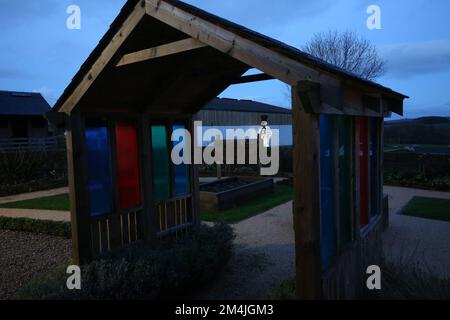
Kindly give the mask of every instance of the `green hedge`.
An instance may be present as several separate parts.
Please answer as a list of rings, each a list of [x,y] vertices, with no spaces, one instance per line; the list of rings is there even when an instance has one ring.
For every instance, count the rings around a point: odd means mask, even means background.
[[[67,163],[65,151],[32,151],[22,150],[17,152],[7,153],[0,152],[0,181],[2,182],[0,186],[0,196],[10,195],[35,191],[44,190],[60,187],[67,186]]]
[[[9,184],[5,182],[0,185],[0,197],[18,194],[39,191],[48,190],[56,188],[65,187],[69,184],[66,176],[56,178],[44,178],[26,181],[27,182],[15,183]]]
[[[230,226],[222,224],[217,224],[213,227],[203,226],[196,227],[188,238],[175,242],[156,245],[151,243],[143,242],[130,246],[126,249],[113,253],[82,267],[81,290],[69,291],[66,287],[67,276],[63,267],[50,274],[44,275],[33,281],[26,287],[21,289],[16,295],[17,299],[95,300],[99,299],[116,300],[170,298],[176,298],[194,290],[212,279],[228,261],[232,254],[234,234]]]
[[[65,222],[42,220],[38,220],[26,218],[20,218],[0,217],[0,229],[3,229],[15,231],[20,231],[57,236],[68,238],[71,238],[71,226],[69,222]]]

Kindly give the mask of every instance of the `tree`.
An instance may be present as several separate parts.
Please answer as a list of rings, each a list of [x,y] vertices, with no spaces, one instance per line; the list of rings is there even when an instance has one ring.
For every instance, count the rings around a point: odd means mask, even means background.
[[[357,75],[364,79],[373,80],[381,76],[385,73],[385,61],[381,58],[375,45],[371,44],[368,40],[358,36],[354,33],[349,31],[341,33],[337,31],[330,31],[327,33],[316,33],[313,37],[302,49],[304,51],[331,64],[335,65],[344,70],[348,71]]]

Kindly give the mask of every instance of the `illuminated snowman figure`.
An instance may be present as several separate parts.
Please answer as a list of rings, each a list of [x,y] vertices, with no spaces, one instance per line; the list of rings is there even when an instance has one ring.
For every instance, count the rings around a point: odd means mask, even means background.
[[[272,132],[271,128],[268,125],[267,117],[263,117],[261,122],[261,126],[258,132],[260,139],[262,139],[264,147],[267,148],[271,147],[270,146],[270,140],[272,136]]]

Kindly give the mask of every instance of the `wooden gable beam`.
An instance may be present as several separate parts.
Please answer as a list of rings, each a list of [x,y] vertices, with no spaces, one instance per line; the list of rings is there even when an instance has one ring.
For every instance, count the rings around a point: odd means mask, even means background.
[[[340,79],[322,71],[302,64],[281,54],[247,39],[232,32],[219,27],[203,19],[198,17],[164,1],[158,0],[146,0],[146,11],[148,15],[163,22],[220,51],[242,62],[290,85],[296,85],[298,81],[305,80],[320,82],[322,86],[331,86],[340,87]]]
[[[369,116],[382,117],[384,112],[375,111],[369,108],[365,108],[360,97],[357,101],[346,101],[344,92],[350,87],[361,96],[369,90],[379,94],[377,89],[360,85],[349,85],[347,80],[343,80],[339,77],[317,68],[303,64],[237,34],[216,25],[210,22],[162,0],[146,0],[146,13],[152,17],[159,20],[244,63],[253,68],[259,69],[267,75],[293,86],[297,85],[299,81],[311,81],[320,84],[321,104],[315,106],[315,113],[336,114],[358,116]],[[255,79],[242,77],[237,83],[244,83]],[[389,106],[393,106],[396,112],[401,111],[399,106],[390,101]]]
[[[145,15],[145,8],[140,1],[136,6],[110,42],[101,54],[100,58],[95,62],[89,71],[77,87],[61,107],[59,111],[61,112],[70,113],[90,87],[95,80],[104,69],[117,51]]]
[[[158,58],[188,51],[201,48],[208,46],[194,38],[188,38],[186,39],[170,43],[147,49],[141,50],[136,52],[130,53],[123,55],[119,62],[117,63],[117,67]]]

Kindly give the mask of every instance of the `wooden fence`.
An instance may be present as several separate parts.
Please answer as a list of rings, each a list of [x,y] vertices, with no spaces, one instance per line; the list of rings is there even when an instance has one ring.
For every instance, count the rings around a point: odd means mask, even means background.
[[[59,136],[43,138],[24,138],[4,139],[0,139],[0,152],[7,153],[12,153],[20,151],[64,151],[66,148],[66,139],[64,135]]]

